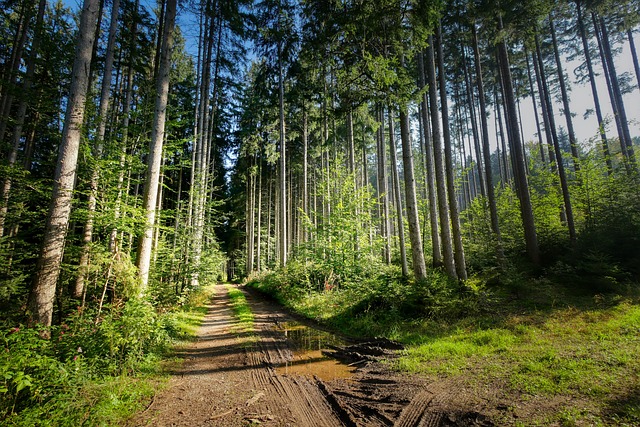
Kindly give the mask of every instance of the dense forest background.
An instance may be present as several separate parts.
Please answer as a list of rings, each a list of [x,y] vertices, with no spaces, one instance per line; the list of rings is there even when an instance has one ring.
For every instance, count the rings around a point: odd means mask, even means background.
[[[640,2],[632,0],[516,1],[423,1],[191,0],[187,1],[85,0],[79,10],[62,1],[0,0],[0,307],[4,343],[32,340],[23,360],[46,353],[50,364],[20,375],[5,362],[2,408],[9,415],[28,405],[28,399],[44,399],[33,384],[42,367],[77,359],[79,350],[86,359],[141,357],[157,337],[148,334],[159,314],[185,301],[189,292],[213,281],[263,277],[283,293],[318,293],[350,289],[367,296],[367,307],[399,307],[416,315],[429,315],[485,288],[504,287],[517,294],[542,283],[561,284],[582,292],[619,293],[637,287],[640,270],[640,180],[637,155],[640,71],[635,43],[640,23]],[[38,337],[57,337],[62,344],[42,344]],[[69,327],[75,331],[73,338],[62,338]]]

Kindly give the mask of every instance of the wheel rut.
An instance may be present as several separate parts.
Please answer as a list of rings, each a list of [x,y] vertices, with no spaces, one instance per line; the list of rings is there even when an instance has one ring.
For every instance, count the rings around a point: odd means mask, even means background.
[[[218,284],[196,341],[177,352],[184,362],[173,367],[168,386],[154,397],[145,410],[128,421],[127,426],[245,426],[249,425],[331,427],[396,426],[400,427],[427,426],[489,426],[493,425],[476,411],[457,411],[450,401],[456,399],[456,385],[451,383],[429,382],[424,378],[394,373],[383,360],[395,357],[397,344],[384,340],[346,345],[324,344],[315,338],[315,329],[296,322],[278,306],[245,289],[247,300],[254,314],[254,331],[250,336],[238,333],[226,287]],[[320,370],[336,362],[324,355],[329,354],[343,363],[336,377],[324,377]],[[320,347],[302,358],[294,341],[295,333],[311,347]],[[297,326],[289,329],[284,327],[293,323]]]

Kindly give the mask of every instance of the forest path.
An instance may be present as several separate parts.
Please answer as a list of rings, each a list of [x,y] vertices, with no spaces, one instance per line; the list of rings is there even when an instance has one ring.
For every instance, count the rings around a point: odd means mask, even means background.
[[[296,322],[278,306],[244,290],[254,315],[254,334],[246,334],[239,331],[225,285],[218,285],[198,334],[197,340],[177,353],[185,360],[174,372],[168,387],[155,396],[147,408],[129,421],[127,426],[242,426],[253,425],[276,426],[421,426],[492,425],[479,413],[456,410],[451,404],[469,406],[469,402],[457,392],[458,387],[451,383],[429,382],[416,376],[401,375],[388,370],[380,360],[390,351],[372,343],[356,344],[338,352],[340,356],[356,357],[355,367],[336,367],[337,363],[322,356],[318,347],[315,352],[299,352],[293,340],[296,330],[303,329],[303,340],[319,346],[311,329]],[[367,356],[366,352],[383,354],[376,357]],[[289,330],[282,325],[299,325]]]

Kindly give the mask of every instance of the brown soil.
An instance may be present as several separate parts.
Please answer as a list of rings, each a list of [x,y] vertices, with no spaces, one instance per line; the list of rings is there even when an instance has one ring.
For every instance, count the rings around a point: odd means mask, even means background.
[[[314,360],[296,359],[290,341],[278,326],[292,320],[281,308],[250,293],[246,293],[255,317],[255,331],[252,337],[238,332],[225,287],[218,286],[198,335],[197,340],[179,353],[184,360],[173,374],[168,387],[153,398],[146,409],[128,422],[127,426],[242,426],[253,425],[276,426],[494,426],[486,415],[497,409],[487,407],[486,393],[483,399],[453,380],[430,380],[417,376],[404,375],[391,371],[383,361],[393,357],[393,345],[384,342],[360,343],[329,352],[351,364],[333,377],[313,374],[315,369],[322,373],[327,361],[315,356],[304,355]]]

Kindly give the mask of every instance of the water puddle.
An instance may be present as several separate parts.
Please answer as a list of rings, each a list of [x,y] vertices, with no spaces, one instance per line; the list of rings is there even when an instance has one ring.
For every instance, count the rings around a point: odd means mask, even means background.
[[[345,342],[333,334],[312,328],[297,322],[284,322],[274,327],[286,336],[290,347],[294,354],[293,360],[276,367],[276,372],[280,374],[299,375],[311,378],[315,376],[324,381],[350,378],[355,371],[356,367],[350,367],[334,359],[322,354],[322,350],[327,350],[332,346],[344,346]]]

